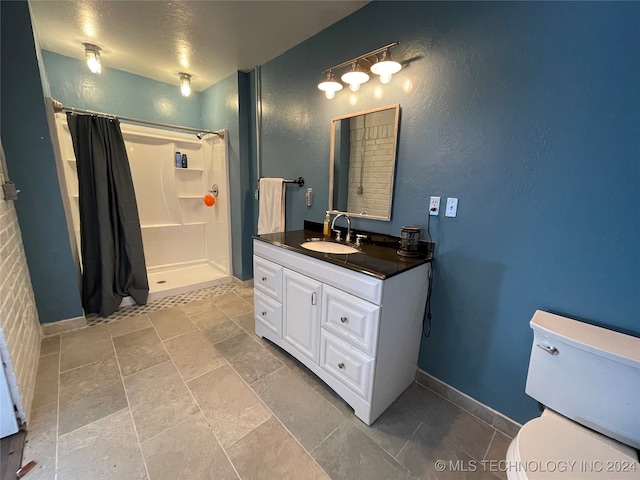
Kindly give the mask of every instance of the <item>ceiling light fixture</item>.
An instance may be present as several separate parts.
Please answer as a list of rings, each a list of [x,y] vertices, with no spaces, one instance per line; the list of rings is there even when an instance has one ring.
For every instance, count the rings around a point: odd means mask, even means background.
[[[101,74],[101,68],[100,47],[93,44],[85,43],[83,45],[85,49],[86,62],[89,69],[92,73],[97,74]]]
[[[189,96],[191,92],[191,75],[186,73],[180,72],[179,74],[181,95],[182,94],[185,98]]]
[[[333,74],[330,69],[327,73],[326,81],[320,83],[318,86],[319,89],[325,92],[326,99],[331,99],[335,97],[335,93],[343,89],[343,85],[339,82],[334,79]]]
[[[391,60],[390,49],[399,44],[399,42],[394,42],[377,49],[337,65],[328,69],[323,72],[326,76],[326,80],[318,84],[318,88],[325,93],[326,98],[331,99],[335,97],[335,93],[343,88],[342,84],[334,79],[333,71],[350,66],[350,70],[346,72],[340,77],[343,82],[349,84],[351,90],[356,93],[360,88],[361,84],[366,83],[370,78],[367,72],[369,71],[380,76],[381,83],[386,84],[390,82],[392,75],[400,71],[402,67],[399,63]],[[378,54],[382,54],[380,58]]]

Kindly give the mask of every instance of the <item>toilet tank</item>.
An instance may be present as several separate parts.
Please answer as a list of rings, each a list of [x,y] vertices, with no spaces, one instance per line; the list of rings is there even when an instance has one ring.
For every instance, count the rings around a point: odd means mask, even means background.
[[[534,335],[526,386],[526,393],[546,406],[575,421],[623,443],[640,449],[640,338],[635,337],[537,310],[530,322]]]

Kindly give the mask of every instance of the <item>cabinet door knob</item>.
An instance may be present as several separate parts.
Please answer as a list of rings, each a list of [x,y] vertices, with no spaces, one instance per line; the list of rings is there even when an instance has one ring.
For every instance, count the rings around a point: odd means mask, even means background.
[[[261,312],[262,316],[266,316],[267,311],[266,313],[266,311],[263,311]]]
[[[262,279],[262,281],[266,281],[267,279],[267,277],[263,276]]]
[[[344,369],[344,365],[345,367],[344,363],[340,362],[339,364],[338,362],[338,368],[340,369]]]
[[[347,317],[344,317],[344,316],[340,318],[340,321],[343,323],[347,323],[348,319],[347,321]]]

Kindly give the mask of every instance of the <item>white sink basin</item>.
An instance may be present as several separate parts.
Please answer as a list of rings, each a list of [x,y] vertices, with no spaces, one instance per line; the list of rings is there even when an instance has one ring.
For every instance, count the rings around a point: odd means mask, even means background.
[[[353,247],[347,245],[334,242],[330,241],[308,241],[300,244],[301,247],[309,250],[318,252],[336,254],[346,254],[357,253],[360,251]]]

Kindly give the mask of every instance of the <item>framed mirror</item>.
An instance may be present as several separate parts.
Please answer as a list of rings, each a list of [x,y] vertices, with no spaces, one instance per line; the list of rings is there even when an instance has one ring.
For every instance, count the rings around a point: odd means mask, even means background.
[[[330,168],[329,195],[329,210],[335,214],[343,212],[352,217],[357,217],[389,221],[391,214],[397,146],[400,105],[396,104],[333,118],[331,124]]]

